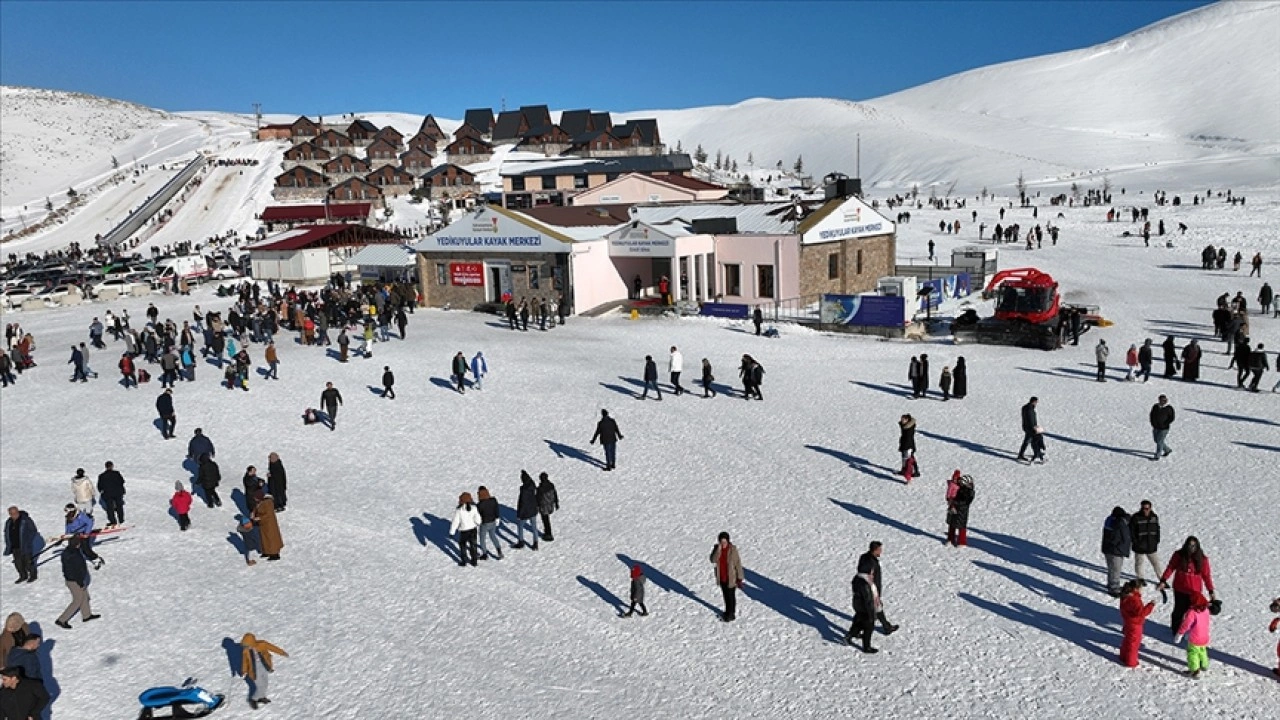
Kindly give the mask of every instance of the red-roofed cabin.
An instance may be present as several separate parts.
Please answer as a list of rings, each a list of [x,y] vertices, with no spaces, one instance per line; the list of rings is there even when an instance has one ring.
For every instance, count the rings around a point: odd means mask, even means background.
[[[265,208],[259,219],[266,227],[268,232],[273,232],[278,224],[288,228],[303,225],[338,223],[367,224],[372,214],[372,205],[368,203],[351,203],[349,204],[308,204],[272,206]]]
[[[347,262],[351,256],[368,245],[402,243],[405,239],[394,233],[361,225],[335,224],[291,229],[269,236],[260,242],[247,246],[252,264],[253,277],[257,279],[273,279],[294,283],[322,283],[336,272],[346,273],[350,268]]]

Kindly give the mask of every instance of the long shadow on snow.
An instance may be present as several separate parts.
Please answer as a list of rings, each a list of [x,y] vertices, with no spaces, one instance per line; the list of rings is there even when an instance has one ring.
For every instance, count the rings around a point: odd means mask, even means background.
[[[833,615],[850,623],[853,617],[815,600],[795,589],[772,580],[752,570],[744,569],[744,583],[743,592],[751,599],[800,624],[807,625],[818,631],[822,638],[830,642],[842,642],[843,632],[829,616]]]
[[[1233,441],[1233,444],[1253,449],[1280,453],[1280,446],[1274,446],[1238,441]]]
[[[429,542],[435,546],[454,562],[458,562],[460,557],[449,532],[450,520],[425,512],[420,516],[414,516],[409,519],[415,535],[420,544],[424,546]]]
[[[244,492],[241,488],[233,488],[229,496],[235,504],[240,513],[247,517],[251,514],[251,510],[249,506],[249,502]]]
[[[942,536],[929,533],[907,524],[880,514],[867,508],[828,497],[830,502],[855,515],[881,524],[907,534],[915,535],[941,542],[946,539]]]
[[[242,664],[242,647],[237,639],[230,637],[225,637],[221,644],[227,656],[229,673],[232,677],[237,676],[240,672]]]
[[[42,677],[44,686],[49,696],[49,701],[44,711],[40,716],[43,720],[47,720],[52,717],[52,711],[54,704],[61,694],[61,687],[54,673],[52,653],[58,641],[47,637],[39,623],[32,620],[29,624],[31,633],[44,638],[36,652],[37,661]]]
[[[648,580],[654,587],[683,596],[697,603],[718,616],[721,610],[700,597],[688,587],[657,569],[649,563],[642,563],[623,553],[619,553],[615,555],[628,569],[634,565],[639,564],[644,568],[644,573]]]
[[[640,394],[629,389],[615,384],[601,382],[598,384],[605,388],[631,398],[636,399],[640,398]]]
[[[582,585],[593,592],[613,609],[620,614],[624,608],[624,604],[621,599],[598,583],[589,579],[582,575],[578,575],[576,579]]]
[[[430,382],[437,387],[457,393],[457,387],[448,379],[434,376],[430,378]]]
[[[1073,573],[1065,573],[1051,564],[1053,563],[1071,566],[1103,576],[1106,572],[1103,566],[1083,561],[1071,556],[1065,555],[1034,541],[971,526],[969,529],[971,546],[1015,564],[1021,564],[1084,585],[1101,587],[1100,582],[1091,581]]]
[[[567,458],[581,461],[594,467],[601,468],[605,467],[605,463],[582,450],[562,443],[544,439],[550,450],[554,452],[558,458],[562,459]]]
[[[1189,411],[1202,415],[1224,420],[1273,426],[1280,426],[1280,422],[1271,420],[1246,416],[1199,409],[1189,408]]]
[[[1045,432],[1044,437],[1069,444],[1101,450],[1123,455],[1144,458],[1148,458],[1152,456],[1152,452],[1112,447],[1091,441],[1068,437],[1060,434]]]
[[[1013,452],[999,449],[973,441],[956,438],[918,429],[917,432],[922,436],[957,446],[976,453],[1002,459],[1015,460],[1016,456]]]
[[[1096,373],[1093,374],[1059,368],[1058,370],[1064,370],[1064,372],[1056,372],[1051,370],[1023,367],[1019,367],[1018,370],[1026,372],[1067,379],[1083,381],[1096,381]]]
[[[870,476],[898,483],[904,483],[901,477],[894,475],[893,469],[875,464],[863,458],[851,455],[837,450],[806,443],[805,448],[824,454],[846,463],[851,468]]]
[[[849,381],[853,385],[881,392],[897,397],[904,398],[911,398],[911,388],[900,385],[889,385],[879,384],[861,381]]]

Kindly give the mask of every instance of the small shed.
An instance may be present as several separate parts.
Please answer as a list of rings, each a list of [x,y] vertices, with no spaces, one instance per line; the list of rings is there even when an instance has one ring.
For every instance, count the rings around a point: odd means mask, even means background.
[[[365,247],[371,245],[395,245],[404,241],[399,234],[361,225],[339,224],[335,225],[318,225],[288,230],[268,237],[262,241],[248,246],[253,277],[257,279],[273,279],[294,283],[322,283],[335,272],[345,272],[353,267],[350,258]]]
[[[410,245],[368,245],[351,257],[348,264],[357,266],[361,280],[388,282],[417,283],[417,266],[416,253]]]

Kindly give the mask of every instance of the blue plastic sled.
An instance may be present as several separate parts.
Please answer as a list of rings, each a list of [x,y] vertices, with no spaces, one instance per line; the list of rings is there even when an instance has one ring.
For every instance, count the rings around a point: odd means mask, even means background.
[[[138,720],[148,720],[164,718],[203,718],[221,707],[225,699],[223,695],[214,695],[199,687],[178,687],[167,686],[148,689],[139,695],[139,701],[143,707]],[[168,710],[168,714],[155,714],[157,710]]]

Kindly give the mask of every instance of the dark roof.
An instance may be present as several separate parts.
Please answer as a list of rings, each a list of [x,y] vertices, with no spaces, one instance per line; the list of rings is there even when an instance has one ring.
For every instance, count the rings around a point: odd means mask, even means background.
[[[522,113],[514,110],[500,113],[493,128],[492,134],[493,140],[503,140],[514,139],[519,136],[519,129]]]
[[[524,170],[516,169],[502,171],[501,176],[508,177],[559,176],[577,174],[622,174],[630,172],[648,173],[657,172],[682,172],[692,170],[693,164],[689,154],[670,154],[653,156],[629,156],[614,158],[604,158],[573,163],[557,163],[553,165]]]
[[[322,173],[304,165],[297,165],[275,176],[276,181],[285,176],[293,176],[297,171],[302,171],[304,175],[309,175],[319,177],[324,177]]]
[[[549,225],[563,227],[611,226],[625,223],[630,221],[629,205],[623,204],[606,205],[562,206],[542,206],[515,211]]]
[[[456,169],[459,173],[468,175],[474,177],[474,174],[455,164],[450,163],[447,163],[434,167],[419,177],[424,180],[433,178],[446,172],[451,167]]]
[[[661,181],[684,188],[696,190],[718,190],[725,189],[723,186],[701,180],[690,176],[674,175],[669,175],[658,178]]]
[[[418,132],[421,133],[425,132],[429,129],[434,129],[443,133],[433,115],[427,114],[424,118],[419,127]]]
[[[472,136],[464,136],[456,139],[446,147],[446,150],[456,144],[465,140],[469,141],[471,144],[480,146],[492,151],[493,145],[479,138]]]
[[[597,112],[591,114],[591,123],[590,128],[594,130],[608,130],[612,128],[613,123],[609,112]]]
[[[563,111],[561,115],[560,126],[570,137],[576,137],[586,132],[591,129],[592,112],[588,109],[579,110]]]
[[[540,126],[532,127],[520,136],[523,138],[535,138],[554,133],[559,127],[555,125],[538,125]]]
[[[630,136],[634,132],[638,132],[642,145],[655,145],[658,132],[657,119],[638,119],[629,121],[625,124],[614,127],[613,134],[617,137],[621,138]]]
[[[288,251],[345,244],[356,245],[399,242],[403,239],[397,234],[360,225],[338,224],[336,225],[316,225],[304,230],[286,231],[288,235],[280,240],[263,244],[250,246],[249,250]]]
[[[301,221],[366,219],[370,215],[371,203],[351,203],[349,204],[331,204],[327,206],[319,204],[271,206],[264,209],[260,219],[264,222],[278,222]]]
[[[464,123],[486,134],[493,128],[494,122],[494,116],[491,108],[477,108],[465,110]]]
[[[547,105],[534,105],[532,106],[522,106],[519,111],[524,117],[528,125],[532,127],[552,124],[551,115]]]
[[[338,162],[343,158],[350,158],[353,164],[362,164],[367,167],[369,164],[368,160],[352,154],[348,152],[343,153],[334,157],[325,163],[325,165]]]
[[[379,130],[378,126],[367,120],[361,119],[357,119],[347,128],[349,129],[353,126],[357,127],[368,132],[378,132]]]
[[[375,137],[383,138],[394,135],[398,139],[402,140],[405,136],[392,126],[388,125],[377,131]]]

